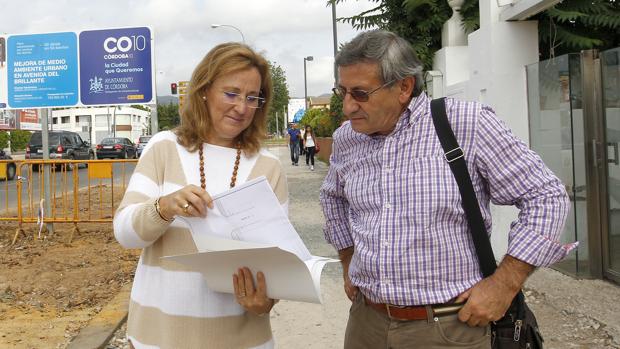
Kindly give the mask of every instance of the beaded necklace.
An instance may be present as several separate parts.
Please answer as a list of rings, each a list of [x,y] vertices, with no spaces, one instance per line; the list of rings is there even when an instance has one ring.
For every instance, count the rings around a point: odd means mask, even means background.
[[[238,143],[236,147],[237,149],[236,158],[230,184],[230,188],[233,188],[235,186],[237,177],[238,169],[240,161],[241,153],[241,147]],[[204,157],[203,153],[204,143],[199,150],[200,172],[200,176],[201,188],[206,191],[206,181],[204,169]]]

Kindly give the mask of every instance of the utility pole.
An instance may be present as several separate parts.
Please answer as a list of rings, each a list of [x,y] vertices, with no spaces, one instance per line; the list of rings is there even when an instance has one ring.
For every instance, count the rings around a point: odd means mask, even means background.
[[[332,10],[332,14],[333,34],[333,39],[334,61],[334,87],[338,87],[338,75],[336,62],[335,60],[337,55],[338,47],[337,36],[336,5],[335,0],[331,3]]]
[[[285,133],[286,135],[287,123],[288,125],[287,114],[286,107],[284,105],[283,110],[283,127],[282,132],[283,130],[283,137]]]
[[[157,104],[153,104],[151,108],[150,120],[151,130],[151,135],[157,134],[158,130],[158,121]]]
[[[313,56],[306,56],[308,57],[304,57],[304,89],[305,105],[305,109],[306,113],[308,109],[308,103],[307,88],[307,84],[306,65],[306,61],[313,61]]]
[[[278,113],[280,112],[276,111],[275,115],[276,123],[276,138],[279,138],[280,134],[279,125],[278,126],[279,117]]]
[[[110,130],[111,132],[110,125],[110,119],[109,108],[109,104],[107,107],[107,112],[106,116],[107,122],[107,137],[111,136],[110,135]]]

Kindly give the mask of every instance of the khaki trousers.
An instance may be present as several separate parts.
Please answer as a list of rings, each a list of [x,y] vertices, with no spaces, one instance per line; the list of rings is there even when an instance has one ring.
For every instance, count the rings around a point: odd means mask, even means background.
[[[470,327],[466,324],[459,321],[456,314],[437,317],[430,316],[427,320],[404,321],[391,319],[385,314],[381,313],[365,304],[363,295],[358,291],[357,296],[350,309],[350,313],[345,335],[344,349],[405,349],[416,348],[429,349],[452,348],[475,349],[491,349],[490,327]]]

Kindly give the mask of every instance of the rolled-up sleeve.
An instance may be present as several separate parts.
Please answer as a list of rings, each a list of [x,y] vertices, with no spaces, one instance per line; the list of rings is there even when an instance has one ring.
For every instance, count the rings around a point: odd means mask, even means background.
[[[332,245],[338,250],[341,250],[353,246],[353,240],[351,236],[350,225],[348,217],[349,205],[344,190],[344,181],[339,175],[339,170],[342,166],[337,139],[338,132],[335,132],[333,140],[332,153],[330,157],[330,164],[328,173],[322,185],[320,192],[320,200],[325,220],[324,233],[326,241]]]
[[[578,243],[561,244],[559,240],[569,209],[569,199],[562,183],[543,162],[537,154],[528,148],[526,144],[514,136],[489,108],[483,108],[476,129],[476,161],[478,173],[487,180],[492,203],[499,205],[514,205],[520,210],[517,220],[512,222],[509,234],[507,254],[532,265],[538,267],[548,266],[563,259]]]

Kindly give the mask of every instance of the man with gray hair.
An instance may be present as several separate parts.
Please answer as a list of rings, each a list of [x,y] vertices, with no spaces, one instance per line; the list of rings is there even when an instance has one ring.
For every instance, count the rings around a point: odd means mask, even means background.
[[[445,99],[448,119],[464,154],[487,232],[491,231],[490,201],[499,205],[513,205],[520,209],[519,217],[510,227],[508,251],[495,272],[487,278],[483,278],[462,204],[460,193],[435,130],[430,111],[430,100],[423,91],[423,67],[408,41],[390,32],[375,30],[360,34],[342,48],[336,58],[340,85],[333,92],[343,100],[343,111],[348,119],[333,135],[333,147],[328,174],[322,186],[320,196],[326,223],[324,230],[327,241],[337,249],[342,263],[345,292],[352,302],[345,338],[345,348],[491,348],[489,323],[501,318],[533,269],[554,263],[565,257],[572,247],[557,242],[569,209],[567,195],[561,182],[526,145],[512,134],[489,107],[479,103]]]

